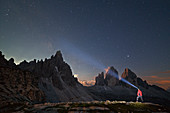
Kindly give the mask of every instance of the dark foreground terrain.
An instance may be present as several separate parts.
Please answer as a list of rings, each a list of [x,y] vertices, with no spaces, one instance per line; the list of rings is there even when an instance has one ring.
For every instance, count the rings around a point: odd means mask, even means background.
[[[75,102],[57,103],[52,103],[36,104],[32,105],[19,103],[9,103],[0,107],[0,112],[5,113],[12,113],[10,112],[17,113],[57,113],[94,113],[98,112],[109,113],[155,113],[169,113],[170,111],[170,109],[166,107],[157,104],[147,103],[133,102],[119,101],[110,101],[106,100],[108,101],[101,101],[83,102]]]

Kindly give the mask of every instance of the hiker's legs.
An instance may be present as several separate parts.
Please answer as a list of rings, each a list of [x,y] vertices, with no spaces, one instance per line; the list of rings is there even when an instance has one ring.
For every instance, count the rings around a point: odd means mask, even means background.
[[[138,102],[139,97],[138,95],[136,101]]]
[[[143,102],[143,99],[141,95],[140,97],[142,102]]]

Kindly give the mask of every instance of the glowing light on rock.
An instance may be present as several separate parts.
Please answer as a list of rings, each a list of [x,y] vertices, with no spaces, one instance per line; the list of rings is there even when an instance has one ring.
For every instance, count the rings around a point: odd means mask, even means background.
[[[116,73],[111,70],[109,66],[106,70],[105,68],[105,71],[106,73],[111,75],[115,77],[115,78],[124,82],[137,89],[140,89],[134,85],[120,76]]]
[[[78,78],[78,74],[74,74],[74,77],[77,78]]]

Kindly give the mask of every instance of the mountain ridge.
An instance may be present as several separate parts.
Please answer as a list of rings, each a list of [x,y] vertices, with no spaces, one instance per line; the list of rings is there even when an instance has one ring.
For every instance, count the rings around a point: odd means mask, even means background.
[[[34,60],[29,62],[25,61],[25,60],[19,64],[17,66],[14,62],[14,59],[6,60],[2,54],[2,52],[0,52],[0,75],[1,79],[0,80],[1,89],[4,89],[0,94],[4,102],[8,100],[12,101],[17,100],[17,102],[21,102],[22,100],[17,97],[16,98],[10,97],[12,98],[6,99],[3,94],[7,94],[11,93],[5,90],[12,89],[13,89],[12,83],[16,84],[17,87],[22,85],[21,89],[14,89],[14,94],[16,95],[21,93],[21,92],[25,92],[25,98],[29,98],[31,94],[28,93],[31,91],[26,91],[27,87],[22,84],[28,84],[24,77],[26,76],[25,73],[29,73],[32,78],[28,79],[30,81],[34,81],[32,80],[36,79],[36,84],[35,86],[33,82],[30,83],[29,89],[32,85],[34,87],[41,92],[43,96],[35,96],[38,94],[33,94],[32,97],[36,100],[41,97],[46,98],[42,101],[42,100],[36,102],[57,102],[76,101],[86,101],[93,100],[91,97],[84,88],[77,80],[72,74],[72,72],[70,66],[64,61],[62,56],[61,51],[57,51],[54,57],[52,54],[51,58],[39,61]],[[20,76],[20,82],[16,83],[16,79],[10,79],[10,81],[8,84],[8,79],[5,79],[5,76],[9,76],[9,78],[14,78],[18,79],[19,74]],[[9,71],[9,73],[5,73],[7,72],[6,69],[13,70],[14,72]],[[34,102],[33,100],[29,99],[28,103],[29,102]],[[16,76],[15,75],[15,71],[17,71],[18,72]],[[5,88],[4,85],[9,87]],[[20,93],[18,90],[21,90]]]
[[[126,83],[120,80],[122,79],[118,76],[118,73],[114,67],[113,66],[106,68],[106,73],[102,72],[97,76],[96,75],[95,81],[96,81],[94,86],[86,87],[92,94],[96,96],[97,97],[92,97],[95,98],[97,100],[119,100],[132,101],[136,101],[136,99],[137,89]],[[163,89],[155,85],[151,85],[147,83],[148,82],[144,80],[144,81],[134,73],[134,72],[127,68],[126,67],[124,71],[121,76],[121,77],[129,82],[134,85],[138,87],[143,93],[143,97],[145,102],[151,102],[160,104],[164,104],[169,105],[170,103],[170,93]],[[110,73],[108,72],[113,72],[116,74]],[[105,79],[107,78],[111,78],[109,80]],[[104,82],[107,80],[108,83]]]
[[[34,60],[29,62],[25,61],[21,62],[20,64],[16,65],[13,58],[6,60],[0,51],[0,91],[1,103],[12,102],[20,102],[37,103],[50,102],[54,103],[59,102],[67,102],[90,101],[97,100],[101,101],[106,100],[116,100],[135,101],[136,95],[136,89],[122,82],[120,77],[116,76],[115,77],[110,74],[110,71],[116,73],[118,76],[118,71],[112,66],[107,69],[106,73],[102,72],[95,78],[96,81],[94,86],[89,87],[85,87],[78,82],[77,78],[74,78],[71,68],[63,59],[61,51],[57,51],[53,57],[53,55],[48,59],[38,61]],[[121,77],[138,87],[142,90],[144,97],[144,101],[164,104],[162,101],[167,101],[165,104],[170,104],[170,99],[167,97],[170,97],[170,93],[159,87],[155,85],[150,85],[145,81],[138,77],[134,72],[127,68],[126,68],[124,72],[122,73]]]

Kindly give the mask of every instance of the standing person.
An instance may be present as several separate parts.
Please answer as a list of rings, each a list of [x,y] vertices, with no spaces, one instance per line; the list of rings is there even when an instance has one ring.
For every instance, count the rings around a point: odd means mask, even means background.
[[[142,94],[141,90],[138,89],[136,102],[138,102],[138,99],[141,98],[142,103],[143,101]]]

